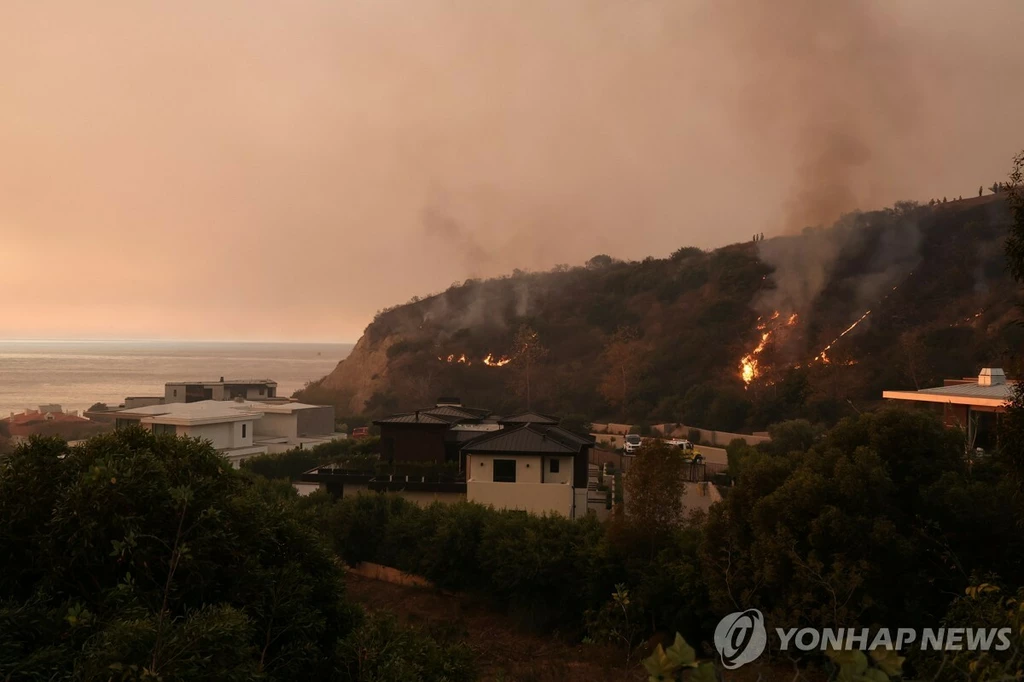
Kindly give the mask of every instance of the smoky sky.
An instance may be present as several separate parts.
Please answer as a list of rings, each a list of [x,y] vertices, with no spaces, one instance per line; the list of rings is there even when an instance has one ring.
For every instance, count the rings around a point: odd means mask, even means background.
[[[445,288],[456,280],[581,262],[600,252],[627,259],[666,255],[682,245],[709,247],[826,224],[846,210],[876,208],[900,200],[976,194],[978,187],[1004,178],[1014,153],[1024,147],[1024,44],[1017,37],[1024,15],[1020,0],[832,0],[615,0],[470,0],[118,1],[87,3],[4,0],[0,16],[0,337],[354,340],[377,309]]]

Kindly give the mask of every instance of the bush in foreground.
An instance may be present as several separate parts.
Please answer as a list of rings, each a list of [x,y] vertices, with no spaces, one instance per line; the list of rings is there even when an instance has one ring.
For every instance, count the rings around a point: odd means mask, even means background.
[[[58,439],[35,439],[0,464],[0,679],[37,680],[70,679],[162,679],[166,680],[333,679],[339,675],[338,647],[351,629],[356,614],[345,602],[342,570],[317,536],[286,506],[240,476],[208,444],[131,429],[97,437],[74,449]]]

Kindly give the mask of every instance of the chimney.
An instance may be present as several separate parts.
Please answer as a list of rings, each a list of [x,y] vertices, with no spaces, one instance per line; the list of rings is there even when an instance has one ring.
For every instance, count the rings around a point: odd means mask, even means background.
[[[983,368],[978,377],[978,386],[989,386],[1004,385],[1006,382],[1006,378],[1004,372],[1001,368]]]

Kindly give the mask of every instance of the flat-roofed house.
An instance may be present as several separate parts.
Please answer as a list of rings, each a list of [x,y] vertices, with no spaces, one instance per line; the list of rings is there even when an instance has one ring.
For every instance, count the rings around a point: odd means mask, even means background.
[[[164,403],[184,402],[189,403],[207,400],[224,401],[230,401],[239,398],[246,400],[262,400],[276,398],[277,382],[267,379],[236,379],[226,380],[222,376],[218,381],[199,381],[169,382],[165,384]]]
[[[118,429],[135,423],[155,433],[163,433],[202,439],[207,441],[237,469],[246,458],[268,453],[268,447],[255,442],[255,424],[263,417],[263,413],[235,403],[211,400],[191,403],[174,403],[121,410],[115,413],[115,424]]]
[[[1002,368],[983,368],[977,377],[969,377],[962,379],[946,379],[943,386],[914,390],[883,391],[883,399],[911,402],[941,410],[945,426],[961,428],[966,432],[969,443],[988,449],[996,446],[997,425],[1000,414],[1005,412],[1007,404],[1013,397],[1016,381],[1008,380]]]

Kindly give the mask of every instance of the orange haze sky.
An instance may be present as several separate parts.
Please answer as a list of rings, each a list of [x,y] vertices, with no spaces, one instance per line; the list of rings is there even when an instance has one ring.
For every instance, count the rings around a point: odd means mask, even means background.
[[[1019,0],[777,0],[411,0],[109,0],[99,3],[4,0],[0,13],[0,338],[110,338],[355,340],[376,310],[475,276],[580,263],[598,252],[629,259],[667,255],[682,245],[711,247],[831,221],[843,210],[876,208],[898,200],[977,195],[977,188],[1005,178],[1013,154],[1024,147],[1024,3]]]

